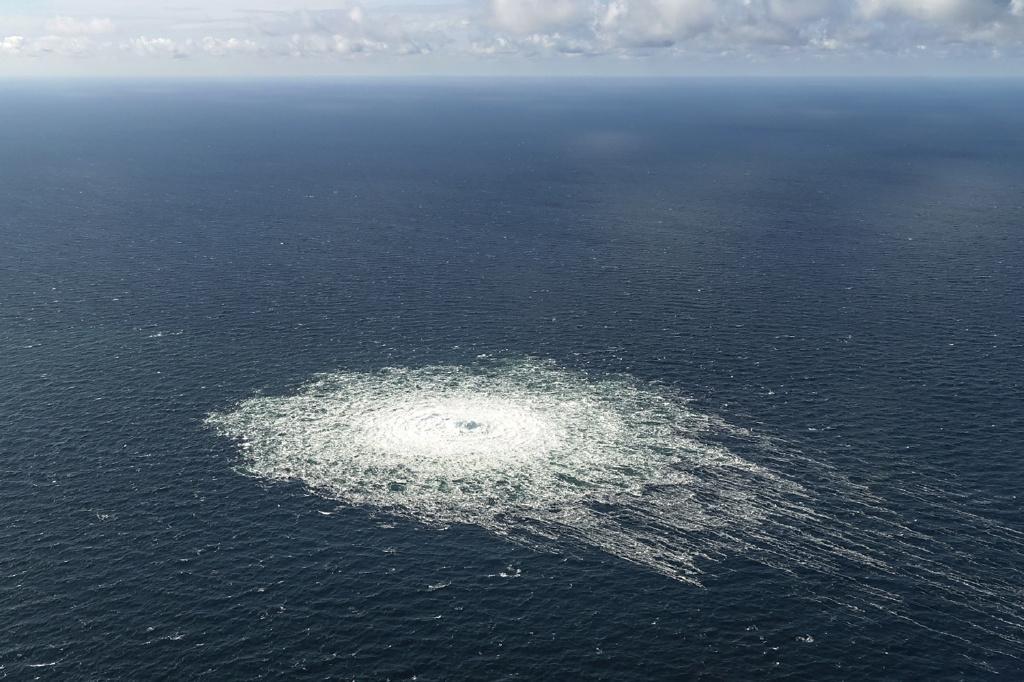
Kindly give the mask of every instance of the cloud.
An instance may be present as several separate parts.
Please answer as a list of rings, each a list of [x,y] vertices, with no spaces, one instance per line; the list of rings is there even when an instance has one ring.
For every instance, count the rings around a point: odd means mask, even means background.
[[[822,55],[839,52],[855,55],[904,54],[923,45],[935,54],[961,55],[965,49],[991,55],[994,49],[1011,49],[1019,57],[1024,50],[1024,0],[594,0],[584,5],[568,0],[555,4],[498,0],[492,3],[495,26],[509,28],[507,38],[525,45],[574,43],[581,52],[642,56],[661,50],[709,55],[739,52],[758,59],[797,52]],[[528,41],[516,36],[516,32],[531,31]]]
[[[554,31],[576,23],[586,18],[587,3],[580,0],[492,0],[491,7],[493,21],[500,29],[516,33],[528,34]]]
[[[868,17],[877,17],[887,15],[902,15],[924,21],[964,21],[969,22],[990,21],[998,17],[1006,8],[1006,3],[998,0],[860,0],[861,11]]]
[[[122,49],[143,57],[160,57],[183,58],[188,56],[187,44],[180,44],[171,38],[163,37],[150,38],[145,36],[139,36],[128,40],[120,45]]]
[[[642,71],[645,63],[687,66],[723,62],[762,64],[804,62],[855,64],[862,60],[929,60],[940,73],[943,65],[968,59],[1024,65],[1024,0],[469,0],[391,5],[379,0],[221,0],[201,6],[175,6],[147,0],[97,0],[91,5],[98,16],[74,15],[72,0],[50,0],[56,16],[25,15],[0,18],[9,36],[0,43],[0,55],[31,55],[43,63],[48,57],[72,56],[80,62],[94,56],[125,65],[169,58],[231,62],[244,69],[245,64],[279,64],[279,70],[325,68],[352,60],[365,64],[427,57],[455,68],[518,61],[541,73],[554,61],[582,57],[613,59]]]
[[[25,40],[24,36],[13,35],[15,36],[8,36],[0,39],[0,56],[7,55],[17,55],[21,53]]]
[[[680,41],[711,29],[720,11],[712,0],[610,0],[599,16],[598,23],[600,36],[610,44],[631,47],[649,47],[670,46]]]
[[[288,43],[288,54],[297,57],[312,57],[326,55],[363,55],[388,51],[390,47],[388,43],[368,39],[363,37],[349,36],[337,34],[304,33],[291,36]]]
[[[215,56],[223,56],[231,54],[246,53],[257,53],[260,49],[258,44],[251,40],[245,40],[232,37],[227,39],[217,38],[210,36],[206,36],[198,43],[204,53]]]

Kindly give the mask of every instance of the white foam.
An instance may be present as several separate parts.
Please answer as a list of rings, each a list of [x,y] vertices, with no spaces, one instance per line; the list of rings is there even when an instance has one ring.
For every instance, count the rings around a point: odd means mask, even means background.
[[[1003,644],[993,650],[1015,656],[1021,653],[1024,628],[1020,589],[1001,579],[984,577],[988,567],[963,554],[968,569],[955,570],[934,558],[951,548],[891,510],[868,489],[853,484],[823,464],[691,409],[678,395],[621,376],[595,378],[541,361],[500,362],[482,358],[479,365],[388,369],[369,373],[343,372],[319,376],[292,396],[249,398],[227,412],[210,415],[207,423],[241,444],[243,469],[259,478],[301,481],[316,493],[353,506],[377,509],[435,526],[468,522],[510,539],[544,549],[594,548],[689,583],[700,584],[707,565],[738,554],[789,573],[808,572],[834,577],[845,589],[812,598],[844,607],[853,615],[873,608],[909,621],[894,583],[910,585],[910,592],[931,591],[973,615],[973,630]],[[1020,551],[1022,534],[960,511],[950,497],[923,495],[914,502],[978,528],[981,540]],[[722,445],[734,441],[756,450],[760,464],[749,461]],[[852,574],[901,579],[884,585]],[[962,640],[961,635],[939,632],[950,640]]]
[[[392,368],[372,373],[339,373],[321,376],[293,396],[252,398],[228,413],[211,415],[208,423],[241,442],[248,471],[263,478],[299,480],[321,493],[350,504],[383,509],[430,524],[473,523],[499,534],[526,540],[568,536],[679,577],[697,581],[695,560],[713,541],[668,553],[661,547],[639,543],[622,528],[617,516],[595,509],[595,504],[615,504],[625,516],[649,509],[691,533],[724,527],[744,528],[759,524],[767,512],[761,490],[782,487],[798,493],[798,487],[700,438],[713,427],[712,419],[689,410],[684,401],[624,377],[595,380],[538,360],[465,367],[438,366],[415,369]],[[759,479],[759,484],[721,486],[721,479]]]

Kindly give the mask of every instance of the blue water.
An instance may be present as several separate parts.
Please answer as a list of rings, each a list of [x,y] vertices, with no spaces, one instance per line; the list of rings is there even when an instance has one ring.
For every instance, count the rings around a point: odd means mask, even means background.
[[[1024,675],[1024,459],[1024,128],[1024,86],[1017,82],[410,82],[0,83],[0,677],[15,679],[278,678],[415,679],[1016,679]],[[435,525],[346,503],[302,483],[265,480],[246,471],[238,444],[207,427],[206,419],[256,395],[289,396],[319,373],[522,362],[525,357],[594,378],[628,375],[754,436],[727,443],[739,455],[809,489],[821,515],[785,528],[792,537],[868,544],[879,566],[853,561],[823,572],[812,554],[765,558],[784,521],[770,523],[768,536],[703,561],[698,587],[582,541],[533,548],[471,524]]]

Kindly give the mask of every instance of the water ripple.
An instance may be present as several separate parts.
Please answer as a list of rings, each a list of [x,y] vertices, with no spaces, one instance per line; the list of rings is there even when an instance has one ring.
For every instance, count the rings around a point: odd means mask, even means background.
[[[208,416],[208,425],[239,442],[245,472],[269,480],[299,480],[317,493],[351,505],[381,510],[437,527],[458,523],[472,524],[509,539],[549,551],[588,546],[690,584],[701,585],[707,565],[739,555],[794,575],[816,575],[832,587],[809,598],[843,607],[852,617],[872,609],[935,630],[915,620],[909,600],[924,589],[974,615],[974,629],[1002,643],[992,650],[1018,658],[1024,648],[1024,622],[1019,589],[996,568],[966,562],[977,574],[955,570],[942,558],[950,549],[942,537],[903,518],[867,487],[853,483],[824,463],[700,412],[676,394],[622,375],[594,377],[536,359],[321,375],[291,396],[249,398],[229,411]],[[1007,547],[1024,545],[1019,533],[959,510],[953,496],[933,492],[929,501],[935,515],[950,515]],[[730,445],[757,449],[757,463],[736,453]],[[968,641],[961,635],[937,631],[952,640]]]

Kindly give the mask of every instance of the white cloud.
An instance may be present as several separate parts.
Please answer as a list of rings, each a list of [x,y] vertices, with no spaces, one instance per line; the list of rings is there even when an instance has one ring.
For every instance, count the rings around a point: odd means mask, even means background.
[[[5,55],[16,55],[21,53],[25,40],[23,36],[13,35],[15,36],[8,36],[0,39],[0,56]]]
[[[417,21],[415,16],[370,11],[359,5],[348,5],[327,10],[292,12],[278,12],[261,15],[254,19],[254,27],[265,51],[297,57],[364,56],[379,54],[398,56],[429,54],[435,45],[445,42],[445,35],[459,29],[445,24],[439,30],[434,17],[429,21]]]
[[[260,48],[257,42],[250,40],[244,40],[232,37],[225,39],[206,36],[200,41],[199,45],[203,52],[215,56],[223,56],[233,54],[258,52]]]
[[[186,57],[191,64],[214,60],[245,70],[246,65],[280,64],[278,71],[303,71],[356,59],[362,64],[382,62],[410,64],[423,55],[452,67],[520,62],[541,73],[549,62],[582,55],[628,61],[641,71],[644,63],[712,64],[727,59],[763,64],[802,58],[852,63],[865,59],[928,59],[940,73],[944,64],[966,59],[1024,65],[1024,0],[453,0],[394,5],[382,0],[225,0],[176,7],[153,0],[95,0],[89,5],[96,16],[75,15],[76,0],[49,0],[54,15],[0,16],[0,24],[9,35],[0,42],[0,55],[32,55],[40,65],[65,55],[83,63],[93,56],[105,57],[106,63],[126,65]],[[598,73],[593,60],[575,60]]]
[[[174,40],[166,37],[159,37],[151,38],[144,36],[138,36],[128,40],[121,45],[122,49],[129,51],[138,56],[147,57],[160,57],[183,58],[188,56],[187,44],[181,44]]]
[[[308,33],[292,35],[288,43],[288,54],[297,57],[314,57],[328,55],[342,56],[365,55],[389,51],[390,47],[387,43],[356,37],[352,37],[340,34],[326,35]]]
[[[600,13],[598,23],[602,37],[609,43],[633,47],[650,47],[667,46],[710,29],[714,24],[721,7],[716,5],[713,0],[610,0]]]

